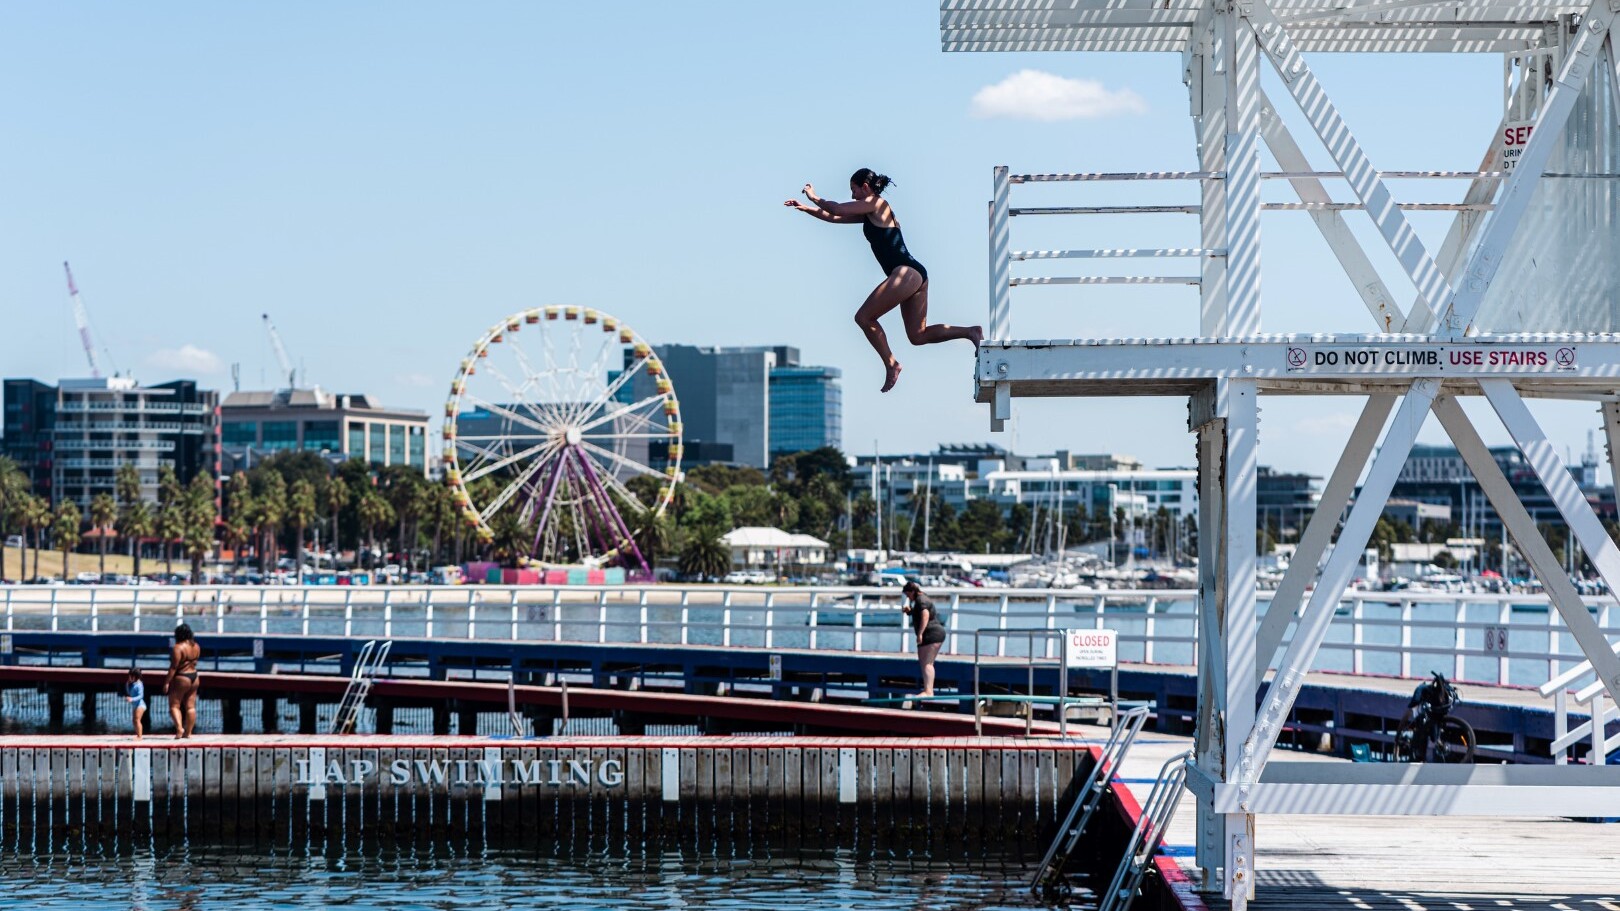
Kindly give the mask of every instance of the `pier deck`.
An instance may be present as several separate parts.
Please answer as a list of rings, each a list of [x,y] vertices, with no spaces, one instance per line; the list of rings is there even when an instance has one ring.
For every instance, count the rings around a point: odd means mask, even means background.
[[[1424,817],[1265,815],[1257,817],[1257,896],[1250,909],[1354,909],[1360,911],[1613,911],[1620,908],[1620,826],[1560,818]],[[1199,876],[1193,855],[1195,815],[1190,797],[1184,799],[1164,844],[1189,882],[1181,890],[1187,911],[1226,911],[1226,900],[1191,892]],[[1163,762],[1192,746],[1192,739],[1144,733],[1126,759],[1123,778],[1137,799],[1144,799]],[[1289,753],[1289,761],[1342,762],[1322,755]],[[1085,726],[1083,733],[1095,738],[1097,729]]]

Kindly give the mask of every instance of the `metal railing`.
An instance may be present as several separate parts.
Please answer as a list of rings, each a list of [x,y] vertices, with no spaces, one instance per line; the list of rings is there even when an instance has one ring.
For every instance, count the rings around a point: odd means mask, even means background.
[[[169,631],[177,618],[188,619],[199,632],[256,634],[660,644],[879,652],[912,652],[896,592],[872,588],[653,585],[608,587],[401,586],[12,586],[0,587],[2,630]],[[1421,679],[1435,669],[1460,682],[1535,686],[1581,666],[1584,658],[1543,595],[1348,592],[1339,604],[1338,617],[1318,664],[1320,669]],[[1128,664],[1192,665],[1196,640],[1194,590],[961,589],[936,591],[949,633],[944,654],[971,655],[968,636],[978,629],[1042,628],[1112,628],[1120,631],[1120,660]],[[1620,640],[1620,615],[1609,598],[1586,599],[1607,637]],[[998,657],[1021,656],[1022,644],[1003,637],[995,648]],[[1056,643],[1037,643],[1042,658],[1056,659]]]
[[[990,295],[988,338],[999,341],[1010,339],[1011,288],[1026,285],[1122,285],[1145,286],[1178,285],[1197,287],[1205,282],[1208,261],[1228,256],[1226,249],[1199,247],[1021,250],[1012,247],[1010,219],[1021,216],[1076,215],[1202,215],[1202,202],[1119,205],[1066,205],[1012,206],[1011,188],[1023,184],[1079,183],[1198,183],[1226,180],[1227,174],[1221,171],[1188,171],[1012,174],[1006,165],[993,168],[992,197],[989,204],[989,259]],[[1160,259],[1200,261],[1200,274],[1165,275],[1013,276],[1013,262],[1055,259]],[[1341,212],[1366,209],[1362,202],[1335,202],[1318,186],[1310,199],[1288,202],[1259,202],[1259,211]],[[1509,171],[1408,170],[1379,172],[1380,179],[1403,179],[1493,181],[1507,178]],[[1495,208],[1491,202],[1395,202],[1397,208],[1408,211],[1488,211]],[[1261,181],[1303,181],[1346,180],[1342,171],[1282,170],[1261,172]],[[1544,175],[1552,178],[1613,179],[1619,174],[1556,174]]]

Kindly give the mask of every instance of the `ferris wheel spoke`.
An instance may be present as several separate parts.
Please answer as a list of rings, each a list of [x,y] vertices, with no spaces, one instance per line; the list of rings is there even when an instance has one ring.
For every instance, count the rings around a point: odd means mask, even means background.
[[[547,426],[498,404],[486,400],[481,397],[471,393],[466,393],[464,397],[473,404],[484,408],[507,419],[541,433],[551,434],[553,428]]]
[[[603,344],[598,346],[598,352],[588,371],[582,378],[581,398],[570,413],[571,422],[576,423],[586,417],[594,408],[596,402],[601,401],[601,393],[591,396],[589,392],[598,382],[607,385],[606,377],[610,352],[622,352],[622,348],[616,345]]]
[[[557,415],[548,408],[529,401],[528,390],[534,383],[528,378],[520,385],[509,378],[493,363],[488,363],[487,369],[507,392],[512,404],[521,406],[530,412],[536,419],[553,425],[557,423]]]
[[[607,385],[604,389],[579,415],[579,421],[589,420],[593,414],[615,401],[616,394],[640,372],[647,362],[648,358],[635,358],[633,364]]]
[[[506,487],[479,513],[481,521],[487,525],[490,520],[523,486],[525,482],[547,464],[548,460],[542,459],[533,462],[519,473],[518,477]]]
[[[578,429],[583,433],[603,424],[616,419],[625,415],[635,414],[650,406],[661,402],[665,398],[661,393],[631,404],[622,406],[587,423],[580,425]]]
[[[526,378],[526,387],[533,387],[544,396],[546,392],[538,388],[543,374],[534,369],[523,346],[519,344],[513,344],[510,349],[519,366]],[[545,420],[552,423],[559,422],[561,415],[553,402],[556,396],[552,395],[549,401],[535,403],[531,408],[531,412],[536,406],[546,415]]]
[[[673,435],[667,430],[663,432],[630,432],[592,433],[583,435],[581,439],[588,440],[639,439],[668,439]]]
[[[603,477],[604,481],[609,488],[620,495],[638,515],[646,512],[650,508],[613,474],[604,472]]]
[[[455,442],[478,441],[496,441],[519,440],[550,439],[553,435],[552,433],[514,433],[483,435],[459,435],[455,438]]]
[[[548,449],[554,449],[557,444],[549,441],[534,446],[497,460],[481,467],[474,471],[463,473],[462,477],[465,484],[502,469],[517,462],[542,453]]]
[[[639,474],[651,476],[664,477],[663,473],[659,471],[613,451],[594,444],[581,441],[580,447],[627,468]]]

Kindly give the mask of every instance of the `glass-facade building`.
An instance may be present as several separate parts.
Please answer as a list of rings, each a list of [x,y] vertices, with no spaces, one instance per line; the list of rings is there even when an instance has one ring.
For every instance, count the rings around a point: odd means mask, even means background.
[[[362,394],[341,395],[316,388],[273,391],[237,391],[227,396],[220,408],[223,450],[236,467],[249,468],[259,459],[277,452],[298,450],[322,453],[334,460],[361,458],[379,466],[404,465],[427,472],[428,453],[426,443],[428,416],[424,411],[383,407]]]
[[[840,445],[842,420],[841,373],[837,368],[801,365],[799,349],[789,346],[709,347],[662,344],[654,349],[673,383],[680,405],[683,424],[683,463],[687,466],[718,462],[766,468],[775,455]],[[628,401],[638,401],[651,394],[654,380],[642,372],[633,379]],[[624,370],[634,362],[627,351]]]
[[[769,442],[771,455],[793,453],[827,447],[841,448],[842,406],[840,370],[831,366],[777,366],[771,370],[769,380]]]

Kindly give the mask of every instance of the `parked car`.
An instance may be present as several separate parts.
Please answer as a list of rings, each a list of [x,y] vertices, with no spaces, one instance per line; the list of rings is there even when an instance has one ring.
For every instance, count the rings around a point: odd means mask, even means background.
[[[748,584],[754,580],[751,579],[752,573],[744,571],[733,571],[725,575],[720,581],[725,584]]]

